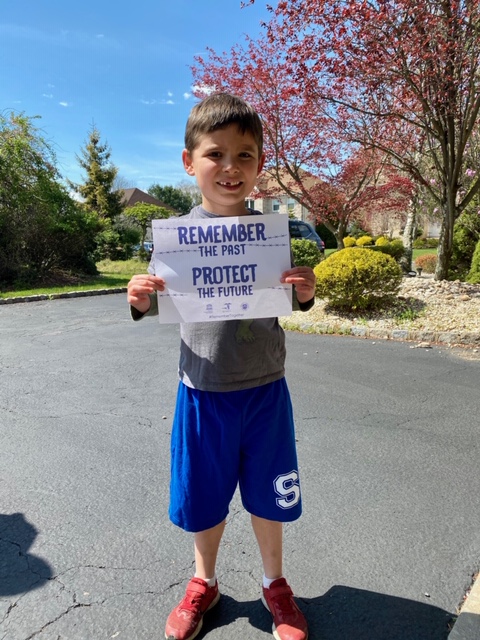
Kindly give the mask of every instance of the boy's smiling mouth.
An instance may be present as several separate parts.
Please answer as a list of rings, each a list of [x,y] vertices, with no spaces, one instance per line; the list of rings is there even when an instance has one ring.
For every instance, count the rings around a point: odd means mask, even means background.
[[[229,182],[225,181],[219,181],[216,183],[220,186],[224,188],[231,189],[235,189],[243,185],[243,181],[238,181],[232,182],[234,181]]]

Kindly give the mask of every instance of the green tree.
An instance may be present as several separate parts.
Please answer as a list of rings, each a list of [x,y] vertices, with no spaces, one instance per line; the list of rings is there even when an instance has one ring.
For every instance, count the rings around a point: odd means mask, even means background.
[[[149,187],[148,192],[151,195],[161,201],[165,204],[170,206],[179,213],[184,214],[189,212],[196,205],[191,195],[181,188],[170,186],[162,186],[158,184],[154,184]]]
[[[199,187],[197,183],[185,179],[177,183],[176,188],[181,191],[191,199],[192,204],[192,208],[195,206],[200,205],[202,201],[202,195]]]
[[[107,142],[101,143],[101,134],[96,126],[92,125],[88,140],[81,152],[81,156],[77,155],[77,160],[82,168],[86,173],[85,183],[78,184],[68,181],[70,186],[82,199],[87,208],[96,213],[100,219],[113,222],[123,209],[122,200],[123,191],[115,191],[115,181],[119,170],[111,161],[111,149]]]
[[[147,255],[144,249],[144,245],[147,229],[151,224],[152,220],[157,219],[165,219],[172,216],[172,212],[165,208],[145,203],[137,202],[136,204],[125,209],[124,215],[132,221],[139,228],[141,233],[140,252],[140,256],[145,259]]]
[[[90,254],[97,224],[94,218],[70,197],[60,180],[53,151],[34,124],[35,119],[22,114],[0,115],[0,285],[5,287],[16,281],[31,282],[57,269],[93,270]]]

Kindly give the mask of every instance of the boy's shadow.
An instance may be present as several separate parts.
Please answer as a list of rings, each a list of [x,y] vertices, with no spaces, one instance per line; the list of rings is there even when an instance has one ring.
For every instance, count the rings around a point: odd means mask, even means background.
[[[322,596],[311,598],[296,598],[297,603],[307,618],[309,629],[309,640],[446,640],[452,625],[452,614],[429,604],[344,586],[336,585]],[[219,605],[206,615],[202,632],[197,638],[203,639],[209,630],[227,626],[240,618],[247,618],[252,628],[252,639],[254,636],[254,628],[271,635],[272,619],[260,600],[244,602],[238,602],[223,593]]]
[[[19,594],[41,587],[53,574],[53,570],[46,561],[27,552],[37,535],[37,531],[33,525],[27,521],[22,513],[0,514],[0,597]]]

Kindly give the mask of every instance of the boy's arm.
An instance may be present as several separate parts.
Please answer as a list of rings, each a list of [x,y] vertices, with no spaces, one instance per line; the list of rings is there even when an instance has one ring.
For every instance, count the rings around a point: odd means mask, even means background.
[[[158,308],[156,291],[163,291],[165,287],[165,282],[162,278],[149,274],[139,274],[133,276],[129,282],[127,288],[127,299],[131,308],[131,315],[133,320],[139,320],[145,316],[150,316],[158,314]]]
[[[307,311],[315,304],[315,287],[316,279],[313,270],[309,267],[295,267],[283,273],[281,278],[281,282],[292,284],[294,285],[293,310]]]
[[[131,316],[134,321],[137,321],[145,317],[158,315],[158,299],[156,293],[152,294],[149,294],[150,301],[150,305],[149,309],[145,312],[141,312],[134,306],[130,305],[130,310]]]

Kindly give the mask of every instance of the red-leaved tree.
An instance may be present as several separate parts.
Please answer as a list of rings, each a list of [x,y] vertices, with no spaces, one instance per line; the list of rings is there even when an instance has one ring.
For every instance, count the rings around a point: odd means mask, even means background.
[[[256,41],[247,38],[245,47],[236,44],[228,53],[218,54],[209,48],[207,59],[198,56],[193,71],[197,97],[212,91],[228,91],[246,98],[261,115],[264,127],[267,162],[265,172],[273,178],[280,187],[261,194],[275,196],[282,190],[308,209],[315,224],[323,223],[335,235],[339,248],[343,247],[343,239],[351,222],[366,215],[374,216],[377,211],[405,211],[411,189],[411,182],[385,163],[385,153],[361,151],[357,142],[350,141],[344,134],[343,124],[337,116],[338,107],[318,98],[318,94],[292,77],[292,63],[275,41],[265,36]]]
[[[452,248],[454,222],[480,191],[480,175],[466,182],[465,150],[478,122],[480,103],[480,0],[377,0],[371,1],[343,0],[281,0],[267,26],[268,40],[281,50],[289,64],[288,72],[294,84],[303,87],[322,109],[326,100],[335,107],[336,120],[342,123],[347,138],[386,154],[429,193],[441,211],[442,223],[436,278],[447,278]]]

